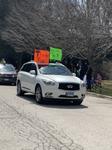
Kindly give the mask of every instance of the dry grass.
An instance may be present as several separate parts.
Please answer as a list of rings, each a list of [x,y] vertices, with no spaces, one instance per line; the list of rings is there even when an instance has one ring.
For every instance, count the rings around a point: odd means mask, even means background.
[[[112,80],[103,80],[102,83],[102,87],[96,87],[92,89],[92,93],[93,92],[99,93],[105,95],[112,96]]]

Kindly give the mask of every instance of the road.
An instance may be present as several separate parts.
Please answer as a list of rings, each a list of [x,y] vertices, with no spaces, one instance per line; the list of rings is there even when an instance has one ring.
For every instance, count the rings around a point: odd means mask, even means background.
[[[16,86],[2,86],[1,84],[0,89],[0,150],[112,150],[112,100],[94,97],[87,95],[85,100],[81,106],[75,106],[69,103],[51,102],[47,102],[41,105],[36,104],[33,96],[28,94],[23,97],[16,97]]]

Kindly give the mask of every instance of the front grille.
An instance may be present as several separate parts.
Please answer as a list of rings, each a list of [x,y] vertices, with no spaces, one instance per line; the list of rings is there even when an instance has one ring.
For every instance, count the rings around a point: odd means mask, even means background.
[[[79,90],[80,89],[80,85],[76,83],[59,83],[59,89],[68,90]]]

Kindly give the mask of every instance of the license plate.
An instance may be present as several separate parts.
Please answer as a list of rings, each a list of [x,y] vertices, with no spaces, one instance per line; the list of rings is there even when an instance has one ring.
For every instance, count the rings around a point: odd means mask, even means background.
[[[66,91],[66,96],[74,97],[72,96],[74,96],[74,92],[69,92],[71,91],[67,92]]]

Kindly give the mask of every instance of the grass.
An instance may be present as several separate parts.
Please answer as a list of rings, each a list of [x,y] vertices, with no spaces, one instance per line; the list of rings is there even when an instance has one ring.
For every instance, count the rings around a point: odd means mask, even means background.
[[[91,91],[97,93],[105,95],[112,96],[112,80],[103,80],[102,83],[102,87],[93,87]]]

